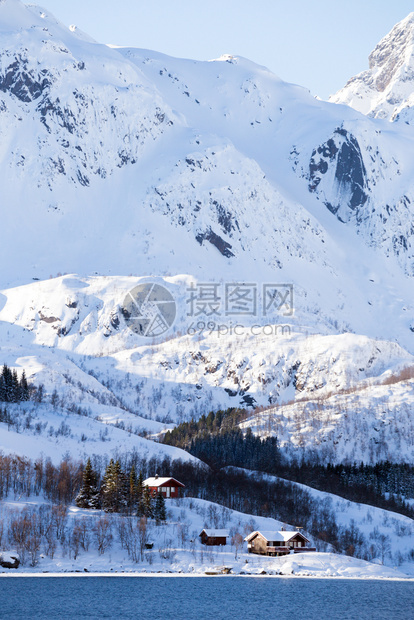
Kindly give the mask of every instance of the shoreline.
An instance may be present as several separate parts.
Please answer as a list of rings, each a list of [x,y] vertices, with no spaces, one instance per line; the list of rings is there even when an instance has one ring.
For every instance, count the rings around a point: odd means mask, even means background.
[[[102,577],[125,578],[129,577],[134,578],[142,578],[140,577],[155,578],[159,577],[166,578],[269,578],[292,579],[307,579],[369,581],[389,581],[414,582],[414,577],[381,577],[377,576],[373,577],[369,576],[363,577],[349,576],[309,575],[297,575],[291,574],[287,575],[277,574],[224,574],[210,575],[199,573],[190,573],[130,572],[44,572],[42,573],[0,573],[0,578],[55,578],[91,578]]]

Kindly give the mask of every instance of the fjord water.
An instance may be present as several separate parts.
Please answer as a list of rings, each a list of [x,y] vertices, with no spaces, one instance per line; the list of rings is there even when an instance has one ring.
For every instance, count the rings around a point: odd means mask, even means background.
[[[142,620],[202,620],[284,618],[306,620],[390,620],[410,619],[414,617],[414,582],[330,579],[273,578],[264,576],[252,577],[132,577],[119,575],[108,577],[37,577],[0,579],[0,618],[58,620],[108,618],[138,618]]]

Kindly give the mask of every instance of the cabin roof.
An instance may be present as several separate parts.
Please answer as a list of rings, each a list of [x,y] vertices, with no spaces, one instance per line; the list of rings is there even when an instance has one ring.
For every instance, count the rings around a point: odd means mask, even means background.
[[[280,541],[287,542],[294,538],[294,537],[298,535],[307,542],[309,541],[302,533],[296,530],[292,531],[287,531],[284,530],[280,531],[254,531],[244,539],[248,542],[254,538],[258,535],[260,535],[267,541]]]
[[[205,532],[208,537],[229,537],[229,530],[223,529],[206,529],[204,528],[199,535],[200,537],[203,532]]]
[[[150,477],[143,481],[144,486],[153,487],[167,486],[169,482],[175,483],[169,486],[173,486],[184,487],[185,485],[175,479],[171,477]]]

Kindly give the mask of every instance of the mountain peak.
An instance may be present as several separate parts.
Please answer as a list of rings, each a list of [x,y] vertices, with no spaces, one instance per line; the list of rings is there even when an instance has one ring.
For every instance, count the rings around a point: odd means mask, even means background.
[[[26,5],[20,0],[0,0],[0,33],[7,33],[28,30],[35,26],[48,27],[53,24],[65,29],[61,23],[47,10],[37,5]]]
[[[414,11],[404,19],[395,25],[392,29],[377,45],[369,56],[369,69],[350,79],[344,88],[330,98],[330,102],[346,104],[369,116],[391,120],[397,120],[402,110],[407,114],[407,108],[414,107],[414,100],[412,95],[414,78]]]
[[[369,57],[369,70],[380,69],[380,75],[378,76],[375,84],[378,91],[382,92],[396,75],[400,68],[404,65],[409,63],[413,55],[414,31],[414,12],[409,14],[406,18],[394,26],[394,27],[377,45]]]

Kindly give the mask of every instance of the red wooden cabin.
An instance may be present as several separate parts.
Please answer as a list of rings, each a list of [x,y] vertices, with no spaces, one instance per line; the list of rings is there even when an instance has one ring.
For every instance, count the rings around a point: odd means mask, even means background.
[[[173,478],[169,477],[160,477],[156,475],[145,480],[144,479],[143,485],[148,487],[151,493],[155,497],[160,491],[164,498],[176,498],[180,497],[181,488],[185,488],[185,485]]]

